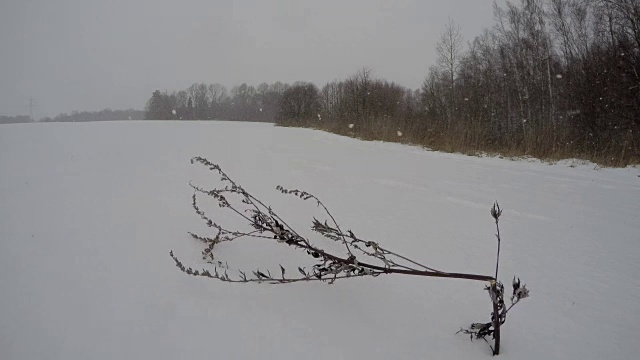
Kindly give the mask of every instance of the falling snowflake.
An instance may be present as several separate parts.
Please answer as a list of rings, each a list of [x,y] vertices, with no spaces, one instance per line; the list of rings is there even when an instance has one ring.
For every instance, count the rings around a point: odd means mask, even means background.
[[[558,79],[562,79],[563,76],[561,74],[557,74],[556,77]]]
[[[177,113],[175,109],[173,109],[172,112],[173,115],[176,115]]]
[[[398,130],[397,132],[397,136],[400,137],[404,134],[402,132]]]
[[[351,130],[352,128],[353,130],[354,124],[350,124],[348,126]]]

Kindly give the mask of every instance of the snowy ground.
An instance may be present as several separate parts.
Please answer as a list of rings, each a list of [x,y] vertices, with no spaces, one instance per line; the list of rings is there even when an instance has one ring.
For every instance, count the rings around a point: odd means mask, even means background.
[[[190,206],[189,179],[207,187],[218,179],[188,161],[198,154],[220,164],[230,176],[274,208],[298,229],[308,229],[315,206],[278,194],[275,185],[302,188],[319,196],[346,228],[443,270],[491,274],[495,252],[494,227],[488,210],[495,199],[505,208],[502,223],[503,244],[501,278],[508,283],[515,273],[531,288],[531,297],[518,306],[503,329],[503,359],[632,359],[640,353],[640,182],[638,169],[597,169],[437,153],[401,145],[359,141],[312,130],[279,128],[266,124],[211,122],[112,122],[102,123],[3,125],[0,129],[0,359],[457,359],[490,358],[488,346],[453,333],[470,322],[489,320],[490,302],[481,282],[392,276],[338,282],[334,285],[304,284],[281,286],[224,283],[182,275],[167,254],[171,248],[186,264],[201,268],[200,245],[187,237],[187,230],[210,235]],[[218,255],[236,267],[265,262],[276,264],[290,255],[286,247],[257,248],[240,244],[221,244]]]

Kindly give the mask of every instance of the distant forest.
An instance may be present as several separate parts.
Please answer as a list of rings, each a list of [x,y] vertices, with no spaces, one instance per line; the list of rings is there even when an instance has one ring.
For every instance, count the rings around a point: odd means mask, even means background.
[[[0,115],[0,124],[8,124],[23,123],[27,123],[32,122],[32,121],[30,117],[25,115],[9,116]]]
[[[274,122],[278,116],[283,96],[291,86],[280,81],[270,85],[265,83],[261,84],[256,87],[244,84],[232,88],[230,92],[222,84],[194,84],[187,89],[171,93],[154,91],[146,106],[146,119],[159,120],[219,120],[269,122]]]
[[[101,121],[124,120],[143,120],[145,116],[145,111],[131,109],[123,110],[118,110],[104,109],[104,110],[93,112],[86,112],[88,111],[79,112],[75,111],[70,114],[63,113],[52,118],[46,117],[40,120],[40,122],[82,122]]]
[[[362,138],[412,143],[446,151],[499,153],[510,156],[527,155],[548,159],[575,157],[587,159],[606,165],[621,166],[640,163],[640,0],[520,0],[501,7],[494,4],[496,24],[471,41],[465,41],[457,24],[450,19],[436,47],[436,64],[429,69],[421,89],[413,90],[392,82],[375,78],[371,69],[363,68],[347,79],[330,82],[321,88],[309,82],[262,84],[256,87],[243,84],[228,91],[220,84],[195,84],[185,90],[172,93],[155,91],[146,105],[146,119],[213,119],[259,121],[273,121],[280,125],[310,127]]]
[[[143,120],[145,117],[145,111],[131,109],[123,110],[117,110],[105,109],[100,111],[90,112],[86,111],[80,112],[75,111],[70,114],[63,113],[52,118],[48,117],[42,118],[38,122],[83,122],[100,121],[123,120]],[[0,124],[25,123],[31,123],[36,122],[30,117],[26,115],[20,115],[16,116],[0,116]]]

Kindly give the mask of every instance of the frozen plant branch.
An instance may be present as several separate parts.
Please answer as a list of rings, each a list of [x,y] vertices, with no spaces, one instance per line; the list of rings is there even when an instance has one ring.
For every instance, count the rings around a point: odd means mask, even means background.
[[[325,213],[327,220],[312,219],[311,230],[326,239],[341,244],[345,250],[344,254],[328,252],[301,235],[272,209],[236,183],[217,165],[201,157],[194,157],[190,163],[202,165],[220,177],[223,187],[209,190],[189,182],[194,191],[192,198],[192,207],[208,227],[215,229],[216,234],[213,238],[189,232],[190,237],[204,244],[201,257],[213,268],[198,270],[188,267],[171,251],[169,255],[181,271],[189,275],[208,278],[231,283],[250,283],[283,284],[317,281],[331,284],[338,280],[369,276],[376,277],[383,274],[394,274],[472,280],[490,282],[485,288],[489,293],[493,305],[492,321],[487,323],[475,323],[457,332],[470,335],[471,339],[481,339],[489,343],[487,337],[492,336],[495,344],[490,347],[495,355],[499,354],[500,344],[500,327],[506,320],[507,315],[514,305],[529,295],[525,285],[520,286],[520,280],[514,277],[510,307],[505,306],[503,284],[497,281],[501,241],[499,223],[502,210],[496,201],[490,212],[495,221],[498,244],[496,257],[495,276],[449,272],[436,269],[385,248],[376,242],[358,237],[352,230],[344,231],[324,203],[314,195],[298,189],[287,189],[281,186],[275,188],[282,193],[295,196],[303,200],[313,200]],[[315,264],[308,268],[300,266],[289,272],[283,265],[278,264],[279,270],[273,273],[269,270],[254,269],[250,270],[239,269],[230,276],[228,264],[215,259],[213,250],[219,243],[236,241],[250,238],[282,244],[304,252],[315,260]],[[201,209],[198,202],[199,195],[212,198],[222,210],[231,212],[245,222],[251,230],[243,231],[227,229],[216,222]]]

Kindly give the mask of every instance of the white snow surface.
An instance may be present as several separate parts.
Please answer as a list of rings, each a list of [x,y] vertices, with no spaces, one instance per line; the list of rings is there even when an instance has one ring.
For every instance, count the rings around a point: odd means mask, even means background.
[[[488,321],[491,307],[483,282],[392,275],[348,280],[334,284],[304,283],[287,285],[231,284],[181,274],[168,254],[172,248],[188,267],[206,268],[200,256],[201,244],[187,236],[187,231],[213,236],[191,207],[190,179],[206,188],[219,185],[219,177],[188,160],[200,155],[216,163],[247,190],[270,205],[295,228],[310,234],[311,216],[323,217],[314,204],[279,194],[276,185],[307,190],[322,199],[345,229],[442,270],[492,275],[495,258],[495,227],[488,210],[496,199],[504,209],[500,224],[503,241],[500,275],[508,289],[514,274],[529,286],[532,296],[516,306],[502,329],[502,359],[633,359],[640,353],[640,184],[639,169],[597,169],[583,164],[577,167],[433,152],[405,145],[361,141],[313,130],[275,127],[269,124],[218,122],[130,122],[21,124],[0,126],[0,359],[472,359],[492,357],[487,344],[454,333],[471,322]],[[250,240],[218,245],[216,255],[233,269],[278,269],[278,263],[310,265],[314,262],[286,246]],[[203,197],[198,199],[213,218],[236,223]]]

